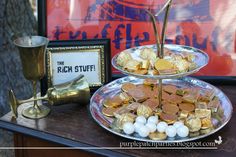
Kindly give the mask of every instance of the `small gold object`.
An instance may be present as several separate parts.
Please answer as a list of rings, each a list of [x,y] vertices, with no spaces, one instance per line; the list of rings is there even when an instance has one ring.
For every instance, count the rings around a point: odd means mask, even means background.
[[[120,96],[117,95],[111,98],[109,98],[103,101],[103,105],[106,107],[117,107],[121,105],[122,103],[122,98],[121,100]]]
[[[128,61],[132,59],[132,58],[131,54],[127,51],[122,51],[119,55],[117,59],[117,64],[123,67],[124,65],[125,67],[125,65]]]
[[[134,60],[130,60],[125,64],[124,69],[125,69],[130,72],[133,72],[137,70],[141,67],[141,62],[138,61],[133,59]]]
[[[190,112],[185,111],[181,111],[179,114],[179,119],[182,120],[186,119],[188,117],[189,113]]]
[[[212,112],[217,112],[220,105],[220,101],[218,97],[214,97],[212,101],[210,101],[208,105],[208,109],[211,109]]]
[[[200,132],[202,134],[206,134],[210,133],[213,129],[214,128],[209,128],[205,129],[201,129]]]
[[[177,88],[176,86],[172,85],[164,85],[163,88],[164,91],[170,94],[176,94]]]
[[[150,63],[150,61],[148,60],[143,60],[141,65],[141,69],[145,69],[145,70],[149,69]]]
[[[17,118],[18,112],[17,114],[17,110],[18,106],[24,103],[41,100],[46,100],[52,105],[58,105],[66,103],[73,103],[71,102],[80,103],[88,103],[90,98],[90,91],[88,82],[84,79],[84,75],[79,75],[78,77],[73,80],[62,84],[56,85],[53,87],[48,89],[47,93],[45,96],[26,100],[17,100],[15,96],[13,91],[11,89],[9,92],[10,106],[14,117]]]
[[[143,102],[148,99],[148,98],[146,94],[143,90],[137,90],[140,88],[135,88],[128,90],[128,93],[127,94],[131,96],[135,101],[140,103]]]
[[[178,118],[176,114],[168,114],[163,112],[160,114],[160,118],[168,124],[174,124],[172,123],[176,122],[177,118]]]
[[[210,118],[204,118],[200,120],[202,121],[201,122],[202,124],[201,129],[206,129],[214,127],[213,126],[212,122]]]
[[[195,105],[191,103],[180,103],[179,106],[180,110],[183,111],[187,112],[191,112],[195,110]]]
[[[140,116],[145,116],[143,117],[147,118],[152,115],[152,109],[148,106],[144,105],[140,105],[137,109],[137,115]]]
[[[156,141],[161,140],[165,140],[167,137],[168,136],[164,133],[156,132],[151,133],[149,134],[149,138]]]
[[[128,83],[130,82],[122,84],[121,89],[123,92],[127,92],[132,89],[136,87],[136,85],[132,83]]]
[[[179,110],[179,107],[176,105],[168,104],[170,105],[164,105],[162,106],[162,110],[164,113],[171,114],[177,114]]]
[[[123,124],[127,122],[129,122],[133,123],[135,119],[136,116],[134,114],[128,113],[121,114],[121,115],[114,113],[114,115],[117,119],[117,127],[121,129],[123,128]]]
[[[195,109],[195,113],[196,117],[201,118],[209,118],[210,120],[211,116],[211,110],[205,109]]]
[[[155,64],[155,69],[158,70],[164,70],[173,69],[174,65],[170,62],[168,60],[162,59],[158,59]]]
[[[192,89],[189,93],[184,95],[183,97],[183,101],[186,102],[192,103],[196,103],[200,95],[199,90],[195,89]]]
[[[126,93],[125,92],[121,92],[119,95],[120,99],[124,102],[122,103],[126,103],[124,104],[131,102],[133,100],[131,96],[130,96]]]
[[[186,120],[185,124],[189,129],[190,132],[196,132],[200,130],[201,128],[201,122],[200,118],[193,116],[191,117],[190,117]]]
[[[159,103],[158,99],[151,98],[147,100],[142,104],[148,106],[154,111],[156,110],[159,105]]]
[[[114,117],[114,112],[118,109],[116,108],[111,108],[113,107],[105,108],[105,106],[102,110],[102,113],[106,116],[110,117]]]

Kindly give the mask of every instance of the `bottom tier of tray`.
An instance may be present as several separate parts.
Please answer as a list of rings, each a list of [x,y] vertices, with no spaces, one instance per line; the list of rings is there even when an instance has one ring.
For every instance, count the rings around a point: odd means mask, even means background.
[[[120,88],[125,84],[131,83],[142,88],[147,88],[143,86],[144,79],[135,78],[135,77],[128,76],[116,80],[102,87],[95,92],[91,99],[90,104],[90,112],[94,120],[102,127],[108,131],[116,135],[129,139],[141,141],[152,142],[179,142],[190,141],[206,137],[216,132],[222,128],[227,124],[231,117],[232,113],[232,105],[230,101],[224,93],[219,89],[203,81],[194,78],[188,77],[183,78],[179,79],[163,79],[163,86],[172,86],[178,89],[195,90],[200,90],[203,96],[205,91],[214,91],[214,97],[219,100],[219,106],[215,107],[209,108],[205,108],[203,104],[196,102],[192,102],[192,106],[194,106],[194,111],[190,109],[188,114],[186,115],[203,116],[204,118],[204,114],[209,114],[209,112],[204,113],[205,111],[211,111],[210,118],[210,122],[212,125],[211,129],[207,128],[208,127],[204,128],[204,122],[201,122],[201,129],[194,130],[191,126],[196,124],[186,124],[189,128],[189,133],[187,137],[181,137],[177,134],[173,137],[166,136],[166,138],[152,139],[150,138],[150,134],[146,137],[141,137],[139,133],[135,132],[127,135],[121,127],[117,126],[113,126],[117,124],[117,116],[121,116],[116,114],[116,116],[108,115],[104,114],[104,108],[106,109],[105,101],[119,95],[121,93],[125,91]],[[186,103],[187,98],[182,98],[183,93],[179,92],[181,93],[177,93],[177,97],[181,99],[176,104],[177,112],[173,114],[177,117],[176,121],[181,121],[185,125],[185,123],[194,123],[197,121],[191,120],[187,120],[180,116],[185,109]],[[162,104],[156,106],[155,110],[152,111],[149,116],[154,116],[158,117],[158,122],[164,121],[162,112],[165,110]],[[167,98],[167,106],[169,104],[175,103],[168,100],[176,101],[174,97],[170,97],[176,94],[176,89],[171,88],[167,88],[166,97],[162,98],[164,103]],[[124,104],[121,106],[108,106],[109,107],[113,107],[114,113],[116,109],[123,107],[123,108],[133,102],[128,102],[128,104]],[[132,115],[136,116],[140,113],[131,109],[130,111]],[[134,103],[136,103],[135,101],[143,101],[138,103],[142,104],[144,100],[135,100],[132,98]],[[174,110],[169,110],[169,107],[165,106],[168,112]],[[169,125],[173,125],[174,121],[170,121]],[[154,85],[154,87],[149,88],[158,88],[158,85]],[[167,91],[173,89],[175,94],[171,93],[172,91]],[[202,100],[206,102],[205,104],[207,107],[207,100]],[[155,96],[151,99],[158,99]],[[158,134],[158,131],[153,132]],[[204,112],[202,113],[198,111],[200,111]],[[164,132],[162,135],[166,133]],[[149,97],[150,99],[150,92]]]

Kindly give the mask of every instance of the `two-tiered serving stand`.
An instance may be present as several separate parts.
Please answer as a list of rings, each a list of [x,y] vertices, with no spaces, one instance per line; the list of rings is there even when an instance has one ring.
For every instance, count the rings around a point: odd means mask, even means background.
[[[195,57],[194,62],[197,66],[195,68],[187,72],[180,73],[171,75],[142,75],[131,73],[126,71],[121,67],[117,64],[117,58],[119,54],[115,55],[112,60],[112,65],[121,72],[130,76],[128,76],[118,79],[102,87],[95,92],[91,99],[90,104],[90,112],[94,120],[102,127],[112,133],[122,137],[134,140],[150,142],[181,142],[190,141],[206,137],[216,132],[222,128],[227,124],[231,117],[232,113],[232,105],[230,101],[226,95],[222,91],[216,87],[205,82],[191,77],[183,77],[195,73],[198,71],[208,63],[208,55],[202,51],[198,49],[191,47],[180,45],[167,44],[165,47],[175,53],[187,52],[193,54]],[[143,138],[137,135],[138,134],[127,135],[124,133],[115,131],[110,127],[115,118],[108,117],[102,114],[102,106],[104,100],[117,94],[121,92],[121,88],[122,84],[129,82],[136,84],[142,84],[145,78],[157,79],[160,88],[162,84],[169,84],[174,85],[180,87],[188,87],[186,88],[199,87],[207,90],[215,90],[215,96],[219,97],[221,103],[221,107],[223,110],[223,115],[222,119],[218,121],[214,121],[213,126],[214,124],[214,130],[206,134],[193,137],[189,137],[183,138],[177,137],[169,139],[157,141],[152,140],[148,138]],[[136,47],[125,50],[129,52],[133,56],[138,55],[141,49],[145,47],[150,48],[156,50],[156,45],[148,45],[144,46]]]

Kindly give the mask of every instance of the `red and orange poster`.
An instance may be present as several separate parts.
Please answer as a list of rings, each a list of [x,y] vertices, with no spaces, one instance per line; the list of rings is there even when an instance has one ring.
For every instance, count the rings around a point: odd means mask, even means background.
[[[73,40],[82,39],[107,38],[111,38],[111,48],[112,56],[117,53],[125,49],[137,46],[144,45],[154,44],[155,42],[152,24],[148,15],[144,10],[149,9],[154,15],[163,5],[166,0],[80,0],[47,0],[47,36],[52,40],[63,40],[68,39]],[[235,12],[236,5],[235,0],[226,0],[222,1],[216,0],[173,0],[167,31],[166,43],[175,44],[182,44],[198,48],[208,53],[210,57],[210,61],[207,66],[197,73],[197,75],[214,76],[236,76],[236,10]],[[159,27],[162,25],[163,19],[163,14],[156,18]],[[113,74],[118,72],[113,69]]]

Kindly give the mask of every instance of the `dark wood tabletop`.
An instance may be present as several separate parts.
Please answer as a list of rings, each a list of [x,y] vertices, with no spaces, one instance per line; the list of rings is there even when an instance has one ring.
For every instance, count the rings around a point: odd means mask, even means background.
[[[236,155],[236,115],[234,110],[231,120],[226,126],[216,133],[203,139],[196,141],[187,143],[186,146],[189,146],[193,144],[200,145],[207,148],[207,144],[214,143],[214,141],[219,139],[220,135],[222,138],[222,144],[215,144],[216,149],[188,149],[184,147],[180,149],[176,149],[171,147],[160,147],[149,149],[141,149],[134,148],[124,149],[112,149],[112,147],[120,148],[121,142],[129,142],[133,143],[137,142],[120,137],[105,130],[96,123],[92,118],[89,111],[89,105],[69,104],[59,106],[53,106],[50,115],[45,118],[37,120],[33,120],[25,118],[20,115],[17,119],[13,119],[10,112],[0,118],[0,127],[11,131],[21,133],[38,138],[71,147],[90,147],[86,151],[92,152],[97,154],[109,156],[150,156],[148,157],[157,156],[177,156],[175,155],[190,157],[198,157],[208,156],[221,157],[223,156],[232,157]],[[236,86],[218,86],[230,99],[234,108],[236,104]],[[18,111],[21,112],[23,106],[20,106]],[[106,147],[106,149],[101,148],[102,147]],[[95,148],[100,148],[102,149],[93,149]]]

